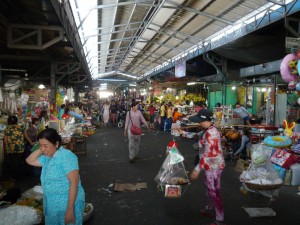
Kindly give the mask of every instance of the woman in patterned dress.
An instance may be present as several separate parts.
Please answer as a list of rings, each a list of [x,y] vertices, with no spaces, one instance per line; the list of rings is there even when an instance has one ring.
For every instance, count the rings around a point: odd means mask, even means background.
[[[108,101],[107,100],[103,106],[103,121],[105,128],[107,124],[109,120],[110,105]]]
[[[147,123],[140,110],[138,110],[138,104],[134,101],[131,105],[131,110],[127,112],[125,124],[124,135],[126,138],[128,134],[129,144],[129,162],[131,163],[137,158],[139,151],[139,147],[140,143],[141,135],[136,135],[132,134],[130,130],[133,123],[136,127],[140,127],[142,122],[142,124],[144,124],[150,131],[150,129]]]
[[[70,224],[82,225],[83,220],[85,201],[85,194],[80,181],[78,159],[76,155],[69,150],[65,149],[60,145],[61,141],[61,137],[55,129],[47,128],[38,135],[38,137],[40,148],[32,153],[26,160],[28,164],[33,166],[42,167],[41,180],[44,196],[43,202],[44,206],[45,224],[47,225]]]
[[[212,114],[210,110],[206,109],[203,109],[198,112],[198,114],[189,118],[190,121],[201,124],[200,125],[203,129],[203,134],[199,141],[199,147],[205,150],[198,164],[193,171],[191,175],[191,180],[196,180],[199,176],[201,170],[204,169],[204,182],[206,193],[207,199],[207,203],[205,209],[200,210],[200,214],[204,216],[212,217],[214,216],[211,210],[215,209],[215,221],[210,225],[225,225],[224,220],[224,207],[221,195],[220,185],[221,179],[221,175],[225,165],[221,144],[221,137],[220,133],[216,127],[211,122],[212,118]]]
[[[10,116],[7,121],[8,126],[4,129],[4,143],[5,147],[4,162],[4,176],[12,178],[17,178],[22,176],[24,171],[25,161],[23,156],[25,148],[25,142],[24,138],[25,126],[24,124],[19,125],[18,122],[18,118],[15,116]]]

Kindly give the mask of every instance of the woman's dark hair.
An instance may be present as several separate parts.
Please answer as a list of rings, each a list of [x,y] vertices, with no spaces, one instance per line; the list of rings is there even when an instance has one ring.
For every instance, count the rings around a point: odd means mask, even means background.
[[[47,140],[54,145],[57,143],[55,142],[59,142],[59,147],[61,144],[62,139],[61,137],[55,129],[51,128],[48,128],[39,133],[38,138],[37,136],[38,141],[40,139],[45,139]]]
[[[247,128],[243,128],[243,131],[244,135],[249,136],[250,132],[251,131]]]
[[[42,111],[41,112],[39,119],[43,118],[47,121],[49,118],[47,114],[47,111],[44,110]]]
[[[69,110],[70,109],[66,107],[64,110],[64,114],[68,114]]]
[[[31,126],[32,125],[34,124],[38,121],[40,120],[37,118],[32,118]]]
[[[18,118],[15,116],[10,116],[7,121],[7,124],[10,125],[16,125],[18,122]]]
[[[172,117],[173,116],[174,117],[175,112],[179,111],[177,110],[179,109],[175,107],[173,113]]]
[[[61,106],[62,109],[66,107],[65,106],[67,105],[63,104]]]
[[[136,106],[137,105],[139,104],[137,102],[133,102],[132,101],[131,108]]]

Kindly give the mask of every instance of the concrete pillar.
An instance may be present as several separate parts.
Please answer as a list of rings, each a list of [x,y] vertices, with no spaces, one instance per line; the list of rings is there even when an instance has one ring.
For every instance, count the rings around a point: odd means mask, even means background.
[[[51,62],[51,69],[50,74],[51,72],[50,76],[51,82],[51,90],[50,95],[52,101],[53,99],[53,101],[56,105],[56,97],[55,99],[56,93],[56,88],[55,81],[56,83],[55,72],[55,66],[56,66],[55,62]]]

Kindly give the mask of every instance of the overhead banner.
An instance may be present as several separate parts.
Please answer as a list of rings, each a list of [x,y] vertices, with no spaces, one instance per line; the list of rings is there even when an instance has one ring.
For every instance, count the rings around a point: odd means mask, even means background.
[[[175,66],[175,77],[179,78],[181,77],[185,77],[186,75],[186,61],[185,57],[183,57],[176,61]]]

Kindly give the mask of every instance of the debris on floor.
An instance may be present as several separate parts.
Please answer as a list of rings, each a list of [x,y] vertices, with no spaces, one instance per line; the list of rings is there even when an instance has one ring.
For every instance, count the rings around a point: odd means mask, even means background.
[[[114,190],[118,192],[130,191],[134,191],[144,189],[148,188],[147,187],[147,183],[143,182],[142,183],[138,183],[134,184],[130,183],[115,183]]]
[[[276,216],[276,212],[272,209],[268,207],[260,208],[251,208],[243,207],[243,209],[247,212],[250,217],[267,217]]]

